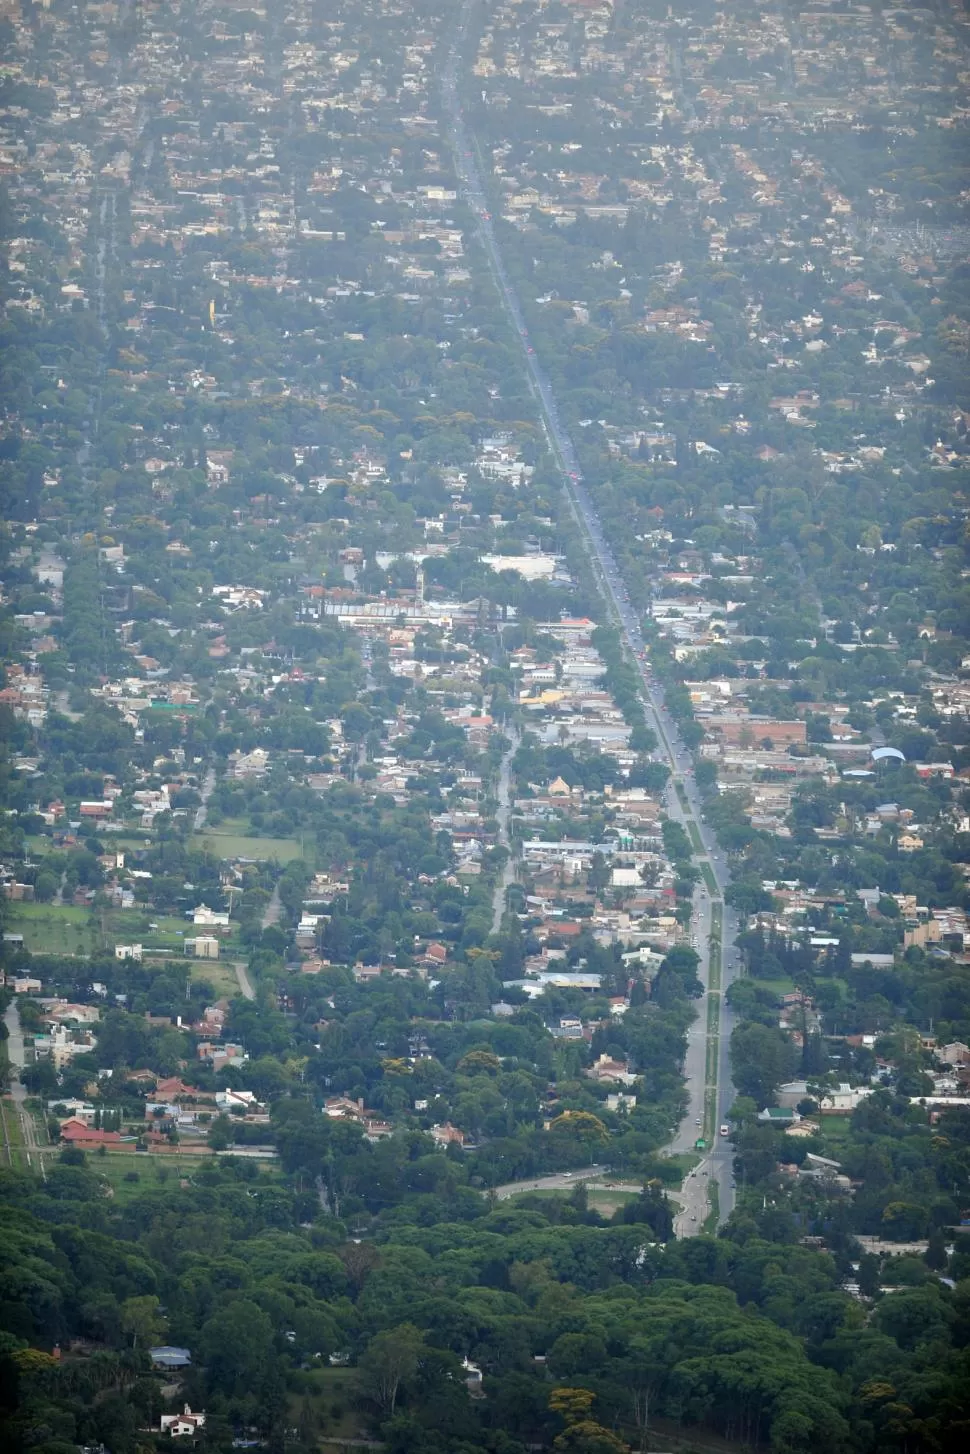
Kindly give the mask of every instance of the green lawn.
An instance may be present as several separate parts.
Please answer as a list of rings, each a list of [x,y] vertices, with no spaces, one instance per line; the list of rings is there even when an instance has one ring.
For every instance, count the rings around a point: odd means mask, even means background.
[[[788,977],[782,977],[770,979],[763,979],[749,973],[748,978],[760,989],[768,990],[780,998],[785,994],[793,992],[795,988],[794,981]]]
[[[87,908],[33,903],[16,903],[11,906],[8,932],[23,934],[26,949],[33,953],[67,956],[89,956],[100,946],[100,933]]]
[[[23,1135],[19,1117],[14,1102],[5,1096],[0,1102],[0,1126],[2,1126],[2,1146],[0,1152],[2,1163],[22,1171],[26,1169],[26,1161],[23,1151]]]
[[[219,858],[240,858],[262,860],[275,860],[284,863],[304,856],[304,848],[298,840],[251,836],[239,833],[225,832],[221,824],[219,829],[204,829],[202,833],[193,835],[190,841],[192,848],[197,851],[204,848]]]
[[[718,1228],[720,1215],[719,1202],[719,1187],[717,1181],[712,1177],[708,1179],[707,1193],[708,1191],[709,1211],[704,1221],[702,1230],[706,1235],[715,1236]]]
[[[686,1177],[702,1160],[701,1154],[692,1151],[668,1156],[663,1156],[662,1161],[663,1168],[670,1167],[669,1175],[664,1168],[661,1178],[666,1186],[678,1188]]]
[[[193,959],[187,961],[190,967],[190,979],[192,983],[206,982],[210,984],[217,998],[231,998],[239,994],[239,984],[230,960]]]

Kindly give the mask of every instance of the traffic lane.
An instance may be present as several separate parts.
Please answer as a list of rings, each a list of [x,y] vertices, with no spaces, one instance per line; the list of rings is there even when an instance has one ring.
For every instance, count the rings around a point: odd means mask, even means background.
[[[681,1238],[697,1235],[701,1232],[710,1209],[708,1189],[709,1163],[705,1160],[692,1170],[683,1181],[680,1193],[681,1208],[674,1218],[674,1230],[676,1235]]]
[[[560,1190],[571,1183],[575,1184],[596,1177],[603,1177],[606,1173],[606,1168],[599,1163],[582,1169],[565,1172],[560,1172],[503,1184],[493,1189],[494,1195],[500,1200],[524,1192],[540,1190]]]

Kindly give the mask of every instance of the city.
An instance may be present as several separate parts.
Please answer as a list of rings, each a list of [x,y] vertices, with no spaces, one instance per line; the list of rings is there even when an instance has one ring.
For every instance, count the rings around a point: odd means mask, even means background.
[[[131,1453],[180,1437],[220,1449],[583,1450],[950,1451],[964,1426],[970,1242],[970,775],[968,18],[958,6],[671,7],[648,0],[285,0],[284,5],[10,2],[1,6],[0,216],[4,250],[0,476],[3,505],[2,1123],[4,1440],[17,1450]]]

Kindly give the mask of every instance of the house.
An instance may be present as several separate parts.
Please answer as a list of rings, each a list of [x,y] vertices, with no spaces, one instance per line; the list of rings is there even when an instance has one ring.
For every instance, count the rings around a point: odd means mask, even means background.
[[[464,1133],[449,1122],[439,1125],[434,1125],[431,1129],[431,1136],[437,1146],[444,1149],[454,1144],[460,1148],[464,1146],[465,1138]]]
[[[847,1083],[841,1083],[836,1089],[827,1092],[820,1101],[819,1108],[822,1114],[839,1114],[846,1115],[851,1114],[862,1101],[873,1093],[873,1087],[852,1087]]]
[[[248,1054],[240,1044],[227,1042],[221,1045],[216,1045],[211,1042],[205,1041],[198,1044],[196,1053],[199,1059],[211,1065],[212,1069],[217,1071],[230,1063],[242,1063],[249,1059]]]
[[[141,962],[143,957],[143,947],[141,943],[135,944],[119,944],[115,945],[114,954],[116,961],[129,960],[135,962]]]
[[[212,1100],[212,1094],[188,1085],[183,1082],[179,1076],[158,1078],[155,1088],[155,1094],[158,1099],[173,1102],[177,1102],[183,1099],[194,1100]]]
[[[194,1437],[206,1424],[206,1413],[193,1413],[190,1406],[186,1403],[181,1414],[169,1415],[162,1415],[160,1421],[160,1432],[167,1433],[173,1437],[189,1436]]]
[[[605,1054],[601,1054],[596,1061],[585,1073],[587,1077],[599,1083],[619,1083],[629,1086],[634,1084],[637,1078],[636,1074],[630,1070],[629,1063],[616,1060]]]
[[[215,1101],[220,1110],[225,1113],[240,1112],[246,1114],[258,1112],[263,1108],[254,1094],[249,1091],[234,1091],[227,1087],[225,1091],[217,1091],[215,1095]]]
[[[336,1096],[325,1099],[322,1113],[329,1118],[363,1120],[365,1115],[364,1100],[360,1098],[354,1100],[344,1096]]]
[[[39,979],[26,976],[17,976],[12,979],[8,978],[7,983],[13,990],[14,994],[41,994],[43,990],[43,982]]]
[[[185,952],[199,958],[214,960],[220,957],[220,942],[214,935],[198,935],[193,938],[184,939]]]
[[[798,1123],[801,1118],[798,1112],[792,1107],[764,1107],[759,1113],[757,1118],[759,1122],[782,1128]]]
[[[556,1039],[579,1040],[584,1039],[584,1027],[581,1018],[577,1016],[568,1015],[560,1017],[558,1025],[548,1027],[550,1034]]]
[[[228,912],[213,911],[203,902],[192,911],[193,926],[212,929],[221,928],[228,930],[230,926],[230,916]]]
[[[188,1349],[169,1345],[164,1345],[148,1349],[153,1367],[169,1371],[173,1371],[191,1366],[191,1354]]]
[[[71,1117],[60,1125],[60,1138],[64,1144],[85,1149],[95,1149],[102,1146],[118,1147],[123,1142],[119,1132],[102,1130],[93,1128],[77,1117]]]
[[[50,1115],[59,1115],[76,1120],[87,1126],[93,1125],[97,1116],[97,1108],[88,1102],[70,1098],[58,1098],[47,1102],[47,1110]]]
[[[482,1386],[483,1378],[481,1369],[469,1361],[465,1356],[462,1361],[465,1377],[466,1386],[471,1397],[475,1398],[484,1397]]]
[[[93,1052],[97,1047],[97,1043],[92,1035],[69,1031],[65,1026],[58,1024],[53,1027],[50,1035],[46,1036],[35,1035],[34,1040],[35,1055],[41,1058],[46,1057],[51,1060],[56,1070],[61,1070],[74,1056]]]

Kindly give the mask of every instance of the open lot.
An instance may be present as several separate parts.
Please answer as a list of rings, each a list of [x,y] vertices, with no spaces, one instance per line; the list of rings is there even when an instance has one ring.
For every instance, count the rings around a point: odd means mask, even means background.
[[[100,945],[100,931],[87,908],[30,903],[14,903],[10,908],[9,932],[23,935],[25,948],[32,953],[65,956],[86,956],[95,952]]]
[[[275,860],[283,864],[304,856],[304,849],[298,840],[253,836],[214,829],[206,829],[201,833],[193,835],[190,841],[191,845],[196,851],[206,847],[213,855],[223,858],[237,858],[270,861]]]
[[[208,981],[217,996],[237,994],[238,986],[230,961],[234,957],[244,957],[235,938],[231,936],[222,941],[221,952],[225,960],[183,960],[183,941],[195,932],[191,923],[182,917],[156,917],[146,908],[129,911],[113,910],[96,914],[87,908],[46,904],[14,903],[10,908],[9,932],[23,934],[25,947],[30,953],[82,958],[121,943],[141,943],[146,959],[156,954],[161,961],[188,962],[192,982]]]
[[[231,998],[239,994],[239,986],[231,960],[222,960],[191,959],[186,961],[190,967],[190,979],[193,984],[205,982],[211,985],[217,998]]]
[[[290,1397],[291,1422],[295,1425],[308,1409],[314,1424],[314,1439],[321,1449],[332,1452],[345,1447],[344,1442],[366,1440],[371,1436],[364,1413],[358,1410],[357,1376],[356,1369],[323,1367],[299,1374],[299,1390]]]

